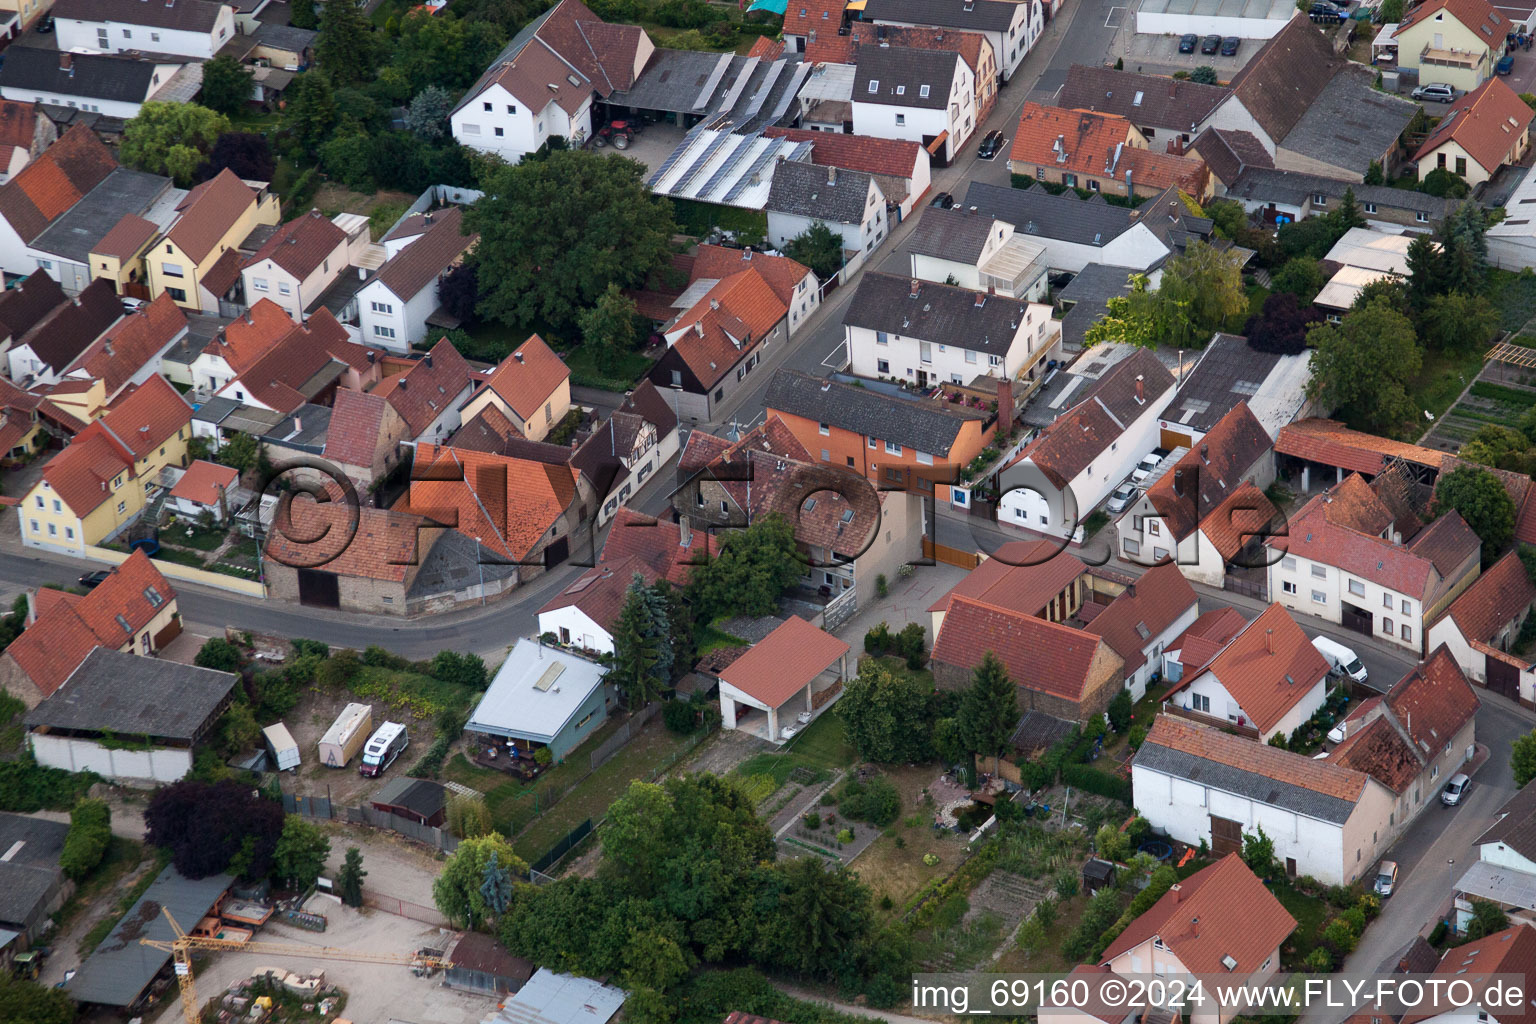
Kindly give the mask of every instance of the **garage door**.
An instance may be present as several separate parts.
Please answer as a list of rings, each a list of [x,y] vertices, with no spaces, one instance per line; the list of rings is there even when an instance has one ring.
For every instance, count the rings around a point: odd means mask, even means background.
[[[1513,700],[1519,700],[1519,668],[1492,657],[1486,657],[1487,689]]]
[[[311,569],[299,568],[297,572],[298,578],[299,599],[301,604],[318,607],[335,608],[339,607],[339,579],[335,574]]]
[[[1341,610],[1341,624],[1347,629],[1369,636],[1373,635],[1374,629],[1374,623],[1372,613],[1343,602]]]
[[[1240,853],[1242,848],[1242,827],[1239,822],[1211,815],[1210,819],[1212,839],[1212,855],[1218,858],[1234,852]]]

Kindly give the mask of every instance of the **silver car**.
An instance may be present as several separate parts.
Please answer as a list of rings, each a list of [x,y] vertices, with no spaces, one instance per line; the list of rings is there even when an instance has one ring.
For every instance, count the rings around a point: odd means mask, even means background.
[[[1440,83],[1429,83],[1415,88],[1412,93],[1412,98],[1418,100],[1451,103],[1456,99],[1456,91],[1451,85]]]
[[[1140,493],[1139,488],[1128,482],[1124,482],[1111,494],[1105,509],[1111,514],[1117,515],[1125,511]]]
[[[1470,788],[1471,781],[1465,773],[1457,773],[1447,783],[1441,794],[1442,803],[1447,806],[1457,806],[1465,796]]]
[[[1396,862],[1384,860],[1380,864],[1374,884],[1374,891],[1376,895],[1384,898],[1392,895],[1398,876],[1398,866]]]

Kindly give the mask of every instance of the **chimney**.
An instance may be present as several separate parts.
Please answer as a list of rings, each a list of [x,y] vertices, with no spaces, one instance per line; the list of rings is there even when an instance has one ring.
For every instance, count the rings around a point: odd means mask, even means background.
[[[1006,432],[1011,429],[1014,413],[1014,404],[1011,379],[1005,377],[999,379],[997,387],[998,419],[998,429]]]
[[[1170,887],[1169,891],[1174,895],[1175,902],[1176,904],[1182,902],[1183,896],[1181,885],[1175,884]]]
[[[403,391],[407,388],[408,382],[408,375],[402,373],[399,377],[398,388]]]
[[[1198,937],[1200,932],[1200,920],[1198,916],[1191,918],[1191,926],[1194,937]]]
[[[302,420],[300,416],[296,415],[293,418],[293,428],[295,433],[302,431]]]
[[[975,296],[974,304],[975,308],[981,308],[985,306],[987,294],[978,292]]]
[[[371,349],[367,351],[367,362],[371,365],[376,364],[377,353]]]
[[[1134,598],[1136,593],[1136,584],[1133,582],[1126,584],[1125,594],[1130,598]]]
[[[1273,628],[1267,628],[1265,636],[1266,649],[1268,654],[1272,655],[1276,653],[1273,638]]]
[[[679,521],[680,546],[686,548],[690,546],[691,542],[691,524],[687,515],[681,515]]]
[[[59,52],[59,64],[60,70],[68,71],[73,78],[72,54],[66,51]]]
[[[1144,383],[1144,375],[1138,374],[1135,380],[1135,399],[1138,404],[1145,404]]]
[[[919,295],[920,283],[916,277],[910,279],[909,297],[914,299]]]
[[[1133,177],[1133,173],[1132,169],[1128,167],[1125,172],[1126,194],[1128,199],[1134,199]]]
[[[423,215],[423,224],[429,228],[433,223],[433,215],[430,211]]]
[[[424,362],[428,369],[431,369],[433,365],[433,355],[429,352],[424,357]]]
[[[829,165],[827,169],[827,184],[830,186],[835,186],[837,181],[837,167]]]
[[[720,306],[718,299],[712,298],[710,300],[710,310],[718,310]]]
[[[1183,469],[1175,467],[1172,486],[1176,496],[1182,496],[1182,481]]]
[[[1200,456],[1203,462],[1207,464],[1209,463],[1209,448],[1208,443],[1202,442],[1200,446]]]
[[[519,363],[525,362],[524,354],[520,351],[518,351],[513,353],[513,358]]]

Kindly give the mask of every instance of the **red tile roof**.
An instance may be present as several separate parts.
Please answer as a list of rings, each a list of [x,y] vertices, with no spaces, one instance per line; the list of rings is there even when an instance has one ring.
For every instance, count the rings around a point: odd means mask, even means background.
[[[235,469],[203,460],[194,460],[170,492],[169,496],[216,508],[219,504],[221,489],[226,495],[238,484],[239,474]]]
[[[34,143],[38,113],[38,104],[31,102],[6,101],[0,101],[0,146],[4,146],[29,150]]]
[[[193,190],[180,207],[180,215],[166,237],[191,259],[200,264],[213,250],[220,240],[257,201],[257,193],[226,167],[216,177]]]
[[[78,124],[62,134],[57,141],[0,188],[0,213],[12,226],[23,241],[29,242],[109,175],[118,165],[113,155],[88,126]]]
[[[238,374],[255,363],[297,326],[284,310],[269,298],[261,298],[245,314],[225,326],[220,337],[210,342],[203,352],[221,356]]]
[[[835,668],[851,649],[849,645],[797,616],[792,615],[720,673],[722,684],[728,684],[773,708],[778,708],[801,692],[826,670]]]
[[[785,48],[783,42],[770,39],[764,36],[759,36],[752,46],[747,55],[750,58],[757,58],[761,60],[773,61],[778,59],[782,54]]]
[[[143,551],[137,551],[111,572],[105,581],[77,600],[39,602],[40,613],[36,621],[6,649],[45,697],[57,691],[96,645],[121,649],[165,607],[177,594]]]
[[[184,428],[190,437],[191,407],[177,389],[156,373],[133,391],[119,399],[100,422],[132,455],[135,460],[145,458]]]
[[[1518,507],[1515,528],[1515,540],[1523,544],[1536,544],[1536,486],[1528,489],[1525,498]]]
[[[1246,626],[1200,673],[1187,672],[1169,692],[1168,697],[1187,687],[1206,672],[1213,674],[1241,708],[1249,723],[1261,732],[1268,732],[1328,674],[1329,666],[1285,608],[1276,602]]]
[[[510,440],[523,438],[522,434],[496,406],[488,404],[475,416],[462,424],[452,437],[451,442],[454,447],[497,454],[509,454],[507,447]]]
[[[783,35],[809,36],[814,31],[819,37],[836,35],[841,26],[847,0],[792,0],[786,8],[782,28]]]
[[[540,614],[568,607],[577,608],[602,629],[611,630],[618,618],[628,595],[628,590],[637,573],[646,585],[653,584],[658,577],[654,569],[638,558],[626,556],[588,569],[538,609]]]
[[[1279,512],[1266,495],[1250,482],[1242,484],[1205,517],[1201,525],[1201,530],[1224,561],[1232,561],[1246,544],[1268,535],[1278,520]]]
[[[525,422],[532,418],[570,376],[569,368],[538,334],[534,334],[496,367],[486,385],[506,402]]]
[[[933,661],[974,670],[988,651],[998,655],[1015,684],[1073,701],[1081,700],[1094,667],[1121,666],[1122,660],[1102,638],[1074,628],[957,595],[952,598],[932,650]]]
[[[162,293],[158,298],[117,322],[81,353],[64,371],[67,376],[78,371],[90,377],[103,380],[109,401],[152,359],[187,329],[188,320],[185,314],[168,293]]]
[[[96,421],[80,432],[66,448],[47,463],[43,471],[43,478],[51,489],[78,516],[82,518],[108,498],[112,490],[110,483],[116,477],[131,470],[132,461],[125,449],[114,440],[101,422]]]
[[[1411,670],[1388,691],[1385,702],[1419,749],[1420,756],[1427,761],[1434,758],[1474,716],[1479,706],[1479,699],[1447,647],[1443,643],[1423,662]]]
[[[1328,754],[1327,762],[1363,772],[1398,794],[1402,794],[1422,770],[1423,765],[1388,717],[1381,715],[1350,734]]]
[[[1011,541],[1001,546],[964,578],[928,608],[930,612],[947,611],[952,599],[957,596],[969,597],[997,607],[1030,615],[1038,615],[1052,599],[1087,572],[1087,566],[1060,543],[1047,540]]]
[[[799,142],[812,142],[811,162],[815,164],[904,179],[913,177],[923,150],[918,142],[797,129],[770,127],[762,133],[768,137],[780,137]]]
[[[850,34],[847,38],[859,45],[878,45],[883,29],[883,37],[890,45],[958,53],[976,76],[980,89],[983,70],[980,65],[983,47],[990,49],[990,44],[982,33],[929,26],[910,26],[878,25],[863,21],[853,21],[850,26]],[[994,54],[992,74],[996,75]]]
[[[1126,672],[1133,672],[1147,662],[1145,649],[1186,612],[1198,604],[1198,597],[1175,563],[1166,561],[1147,571],[1083,627],[1086,632],[1103,637],[1124,660]]]
[[[1511,621],[1517,618],[1536,601],[1536,586],[1531,581],[1516,551],[1511,551],[1484,572],[1451,604],[1442,617],[1448,616],[1466,640],[1492,641]]]
[[[1448,142],[1456,143],[1489,174],[1520,157],[1528,128],[1536,114],[1501,77],[1493,77],[1454,102],[1413,158],[1416,163],[1427,159]]]
[[[1536,978],[1536,928],[1522,922],[1506,929],[1448,950],[1433,972],[1438,976],[1469,975],[1470,979],[1483,978],[1494,973]],[[1490,1018],[1495,1018],[1502,1024],[1522,1024],[1536,1016],[1528,999],[1521,1002],[1518,1009],[1489,1006],[1484,1008]],[[1400,1024],[1416,1024],[1445,1011],[1420,1011],[1403,1015]]]
[[[1512,25],[1486,0],[1424,0],[1407,8],[1399,24],[1398,33],[1400,39],[1402,30],[1420,23],[1443,11],[1458,21],[1466,28],[1481,36],[1483,42],[1491,49],[1499,49]]]
[[[478,540],[497,554],[516,561],[526,557],[577,498],[576,472],[573,468],[423,443],[416,452],[409,489],[396,508],[432,519]]]
[[[1262,775],[1279,783],[1350,802],[1359,801],[1369,778],[1365,773],[1270,746],[1239,735],[1168,714],[1159,714],[1155,719],[1144,743],[1173,750],[1242,771]]]
[[[386,440],[386,418],[389,414],[390,402],[376,393],[364,393],[340,387],[335,394],[324,449],[324,457],[341,465],[371,469],[380,447]]]
[[[475,373],[447,338],[442,338],[427,354],[411,363],[405,371],[387,377],[372,393],[387,399],[405,422],[413,438],[423,435],[444,412],[458,404],[462,395],[476,382]]]
[[[1193,534],[1199,525],[1240,486],[1239,482],[1257,462],[1268,454],[1272,446],[1270,437],[1244,401],[1240,402],[1213,426],[1197,446],[1191,449],[1171,468],[1162,474],[1147,491],[1147,496],[1176,541],[1181,541]]]
[[[1234,975],[1241,979],[1261,969],[1296,928],[1297,922],[1235,851],[1171,887],[1150,909],[1131,922],[1099,958],[1106,963],[1156,936],[1172,951],[1187,972],[1199,975]],[[1237,961],[1235,967],[1228,967],[1227,958]]]
[[[403,301],[407,301],[430,285],[435,285],[439,275],[457,263],[465,251],[478,240],[478,235],[463,235],[462,230],[462,213],[458,206],[454,206],[433,215],[434,223],[421,236],[401,250],[380,268],[372,280],[378,282]],[[560,81],[564,81],[563,75],[566,70],[562,64]]]
[[[603,564],[634,558],[646,564],[660,577],[664,577],[677,586],[686,586],[693,564],[704,562],[718,552],[718,543],[713,535],[704,529],[690,529],[688,543],[683,543],[681,526],[647,516],[627,506],[620,506],[613,520],[599,562]]]
[[[1408,462],[1438,470],[1442,464],[1442,452],[1353,430],[1336,421],[1312,418],[1284,425],[1275,439],[1275,452],[1313,462],[1371,475],[1379,474],[1389,458],[1401,458]]]
[[[347,502],[336,500],[318,502],[306,494],[298,494],[287,505],[290,523],[270,531],[266,549],[267,557],[286,565],[320,569],[337,575],[400,583],[428,553],[420,549],[421,527],[433,525],[420,517],[397,510],[386,510],[363,506],[357,509],[356,530],[334,558],[320,561],[335,549],[323,540],[306,542],[302,538],[346,537],[351,523]]]
[[[124,260],[130,259],[140,254],[160,230],[155,223],[137,215],[129,213],[124,215],[117,223],[92,249],[92,253]]]
[[[1127,118],[1110,114],[1025,103],[1010,152],[1012,161],[1046,166],[1091,178],[1115,178],[1132,168],[1135,181],[1145,188],[1156,190],[1177,186],[1198,195],[1203,193],[1210,172],[1199,155],[1184,156],[1160,153],[1130,145],[1134,129]],[[1055,149],[1059,138],[1065,155],[1064,160]],[[1116,147],[1121,147],[1116,165]]]
[[[332,221],[323,216],[317,209],[283,224],[256,253],[244,261],[244,266],[249,267],[267,259],[302,282],[317,269],[338,247],[346,242],[346,233]]]
[[[226,250],[209,267],[203,275],[201,285],[214,295],[226,297],[239,281],[243,258],[238,249],[231,248]]]
[[[1168,645],[1166,651],[1179,652],[1178,662],[1184,666],[1186,674],[1199,671],[1227,645],[1247,624],[1247,620],[1235,608],[1224,606],[1201,614],[1186,631]]]
[[[670,343],[704,388],[712,388],[788,314],[788,306],[776,294],[762,273],[752,267],[721,280],[671,325],[667,332]]]
[[[291,412],[311,398],[300,390],[333,362],[332,370],[338,376],[348,369],[363,370],[369,366],[367,348],[354,342],[330,312],[322,308],[301,325],[292,326],[278,342],[268,348],[220,389],[220,394],[231,398],[237,389],[249,398],[281,413]]]
[[[755,253],[749,249],[740,249],[704,244],[697,247],[693,260],[690,281],[708,278],[723,279],[750,267],[762,275],[776,296],[787,306],[793,303],[797,288],[811,273],[809,268],[788,257]]]

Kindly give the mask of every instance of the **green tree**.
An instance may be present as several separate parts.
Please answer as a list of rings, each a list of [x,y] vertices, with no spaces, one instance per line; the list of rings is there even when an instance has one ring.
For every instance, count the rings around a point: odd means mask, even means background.
[[[218,453],[219,461],[243,473],[255,468],[260,458],[261,445],[253,435],[240,432],[236,432],[230,435]]]
[[[783,249],[784,254],[812,270],[820,282],[830,281],[841,269],[844,263],[843,242],[841,236],[833,232],[824,222],[817,220],[801,234],[788,240]]]
[[[1438,226],[1435,236],[1442,248],[1441,263],[1443,290],[1450,292],[1460,292],[1470,295],[1477,294],[1482,290],[1487,268],[1486,215],[1475,202],[1467,201],[1458,205]]]
[[[196,104],[154,101],[143,104],[138,114],[124,126],[120,154],[125,164],[150,173],[172,177],[183,187],[190,185],[196,170],[204,161],[220,134],[229,131],[230,123],[225,115]]]
[[[451,833],[460,838],[475,837],[487,834],[493,831],[490,814],[483,795],[454,794],[448,801],[446,812],[446,824]]]
[[[1346,187],[1346,191],[1341,199],[1340,204],[1331,214],[1339,226],[1346,230],[1353,228],[1365,227],[1368,223],[1356,199],[1352,187]]]
[[[1441,248],[1433,239],[1426,235],[1418,234],[1410,241],[1405,254],[1408,276],[1409,297],[1414,309],[1421,310],[1427,307],[1432,298],[1446,291],[1445,272]]]
[[[194,659],[194,664],[199,667],[232,673],[240,671],[244,661],[242,653],[238,647],[221,637],[211,637],[202,645]]]
[[[1166,265],[1159,292],[1165,303],[1176,311],[1175,334],[1167,343],[1183,345],[1203,345],[1213,332],[1223,329],[1232,318],[1247,312],[1248,304],[1243,286],[1240,266],[1230,253],[1203,242],[1196,242]]]
[[[338,873],[337,884],[343,904],[353,907],[361,907],[363,903],[362,888],[363,879],[367,876],[368,872],[362,868],[362,855],[358,847],[352,846],[346,851],[341,869]]]
[[[334,85],[341,86],[370,81],[374,76],[378,49],[372,28],[358,5],[352,0],[320,0],[319,33],[314,51],[319,65]]]
[[[1105,314],[1087,328],[1084,344],[1090,346],[1105,341],[1120,341],[1141,347],[1153,348],[1173,333],[1174,327],[1165,305],[1156,290],[1151,289],[1149,280],[1144,274],[1133,273],[1128,276],[1129,293],[1108,298]]]
[[[1421,181],[1418,190],[1439,198],[1461,198],[1469,195],[1470,187],[1466,181],[1445,168],[1436,168],[1429,171]]]
[[[1207,65],[1201,65],[1194,68],[1188,77],[1191,82],[1208,85],[1219,85],[1219,78],[1214,67]]]
[[[482,893],[486,868],[494,854],[499,865],[521,876],[526,876],[529,867],[513,851],[510,844],[501,834],[494,833],[462,840],[433,883],[434,900],[439,910],[455,924],[465,924],[472,928],[488,920],[491,912]]]
[[[609,675],[624,693],[629,708],[636,710],[657,699],[670,679],[670,631],[663,611],[660,615],[642,576],[636,572],[626,592],[625,601],[612,632],[614,651],[613,667]]]
[[[0,1024],[70,1024],[75,1018],[75,1004],[62,989],[47,988],[34,982],[13,978],[8,970],[0,973]]]
[[[1532,452],[1532,444],[1528,436],[1520,430],[1496,424],[1485,424],[1464,443],[1458,453],[1458,458],[1493,468],[1513,471],[1528,475],[1536,468],[1536,452]]]
[[[1422,353],[1410,319],[1384,302],[1378,301],[1348,313],[1340,325],[1320,324],[1307,332],[1308,345],[1316,349],[1307,388],[1308,396],[1337,411],[1353,426],[1377,430],[1395,429],[1417,412],[1408,390],[1422,363]]]
[[[1017,699],[1017,686],[1009,677],[1000,659],[988,650],[973,673],[971,685],[963,694],[956,718],[963,742],[973,754],[983,757],[999,756],[1006,748],[1020,718]]]
[[[77,883],[83,880],[99,865],[111,842],[110,811],[105,801],[97,799],[86,799],[77,804],[70,814],[70,824],[60,857],[60,866],[67,878]]]
[[[324,74],[311,70],[295,77],[284,92],[284,106],[283,125],[306,151],[313,153],[331,134],[336,125],[337,113],[335,98],[331,87]]]
[[[454,105],[454,95],[440,85],[431,84],[413,97],[405,112],[404,123],[407,129],[423,139],[435,142],[449,133],[449,117]]]
[[[834,709],[843,720],[846,733],[861,759],[881,763],[922,763],[932,756],[931,739],[933,704],[930,693],[912,677],[896,674],[878,660],[871,658],[860,662],[857,676],[848,682]]]
[[[1472,917],[1467,926],[1466,937],[1470,942],[1497,933],[1509,927],[1509,920],[1507,915],[1499,905],[1490,901],[1472,898]]]
[[[1275,863],[1274,842],[1272,838],[1267,836],[1262,826],[1258,826],[1255,833],[1244,833],[1241,856],[1245,864],[1256,874],[1262,878],[1274,871]]]
[[[692,567],[690,585],[694,608],[701,609],[702,621],[712,621],[720,616],[743,615],[770,615],[778,608],[778,598],[801,577],[804,568],[795,544],[793,526],[782,515],[771,514],[760,517],[747,528],[725,534],[719,553],[709,561]]]
[[[291,4],[290,23],[294,27],[309,30],[315,30],[318,25],[318,13],[315,9],[314,0],[294,0]]]
[[[1386,180],[1384,171],[1380,161],[1372,160],[1369,165],[1363,180],[1363,184],[1375,186],[1386,185]],[[1400,4],[1401,0],[1397,0]]]
[[[1482,542],[1485,563],[1492,560],[1513,537],[1515,517],[1514,503],[1497,476],[1480,466],[1462,466],[1438,478],[1435,489],[1435,504],[1437,512],[1457,511]]]
[[[1109,718],[1111,727],[1118,733],[1124,733],[1129,727],[1132,720],[1134,704],[1129,690],[1121,689],[1111,701],[1106,711]]]
[[[640,319],[635,302],[621,290],[617,282],[610,282],[595,304],[577,315],[577,323],[583,343],[593,354],[599,369],[609,373],[618,372],[640,339]]]
[[[482,314],[513,326],[542,320],[562,327],[574,323],[579,310],[593,306],[612,282],[622,287],[638,286],[669,258],[670,238],[677,232],[669,203],[646,190],[644,165],[621,157],[575,150],[551,152],[546,159],[491,170],[485,182],[486,197],[465,210],[466,229],[481,235],[475,256],[479,272]]]
[[[443,650],[433,657],[431,665],[431,676],[438,680],[473,690],[485,690],[488,682],[488,672],[484,660],[477,654]]]
[[[393,44],[389,64],[381,73],[381,79],[401,96],[414,96],[434,85],[453,93],[467,89],[498,54],[507,37],[494,25],[484,21],[422,12],[412,12],[403,19],[399,39]]]
[[[305,890],[317,880],[323,871],[330,852],[330,842],[322,830],[295,814],[289,814],[286,818],[273,857],[273,877],[287,882],[295,890]]]
[[[1300,256],[1287,261],[1282,268],[1273,275],[1271,286],[1273,292],[1283,292],[1296,295],[1302,305],[1310,304],[1324,285],[1325,281],[1319,262],[1307,256]]]
[[[691,671],[697,660],[697,653],[693,617],[684,592],[663,577],[652,585],[652,590],[663,607],[669,630],[669,638],[672,657],[672,681],[676,680]]]
[[[1249,222],[1247,212],[1240,203],[1229,199],[1221,199],[1208,202],[1204,208],[1207,216],[1212,219],[1214,228],[1218,236],[1229,239],[1235,239],[1237,235],[1249,226]]]
[[[1479,294],[1469,295],[1462,292],[1449,292],[1431,297],[1419,318],[1419,333],[1427,348],[1439,352],[1467,352],[1485,348],[1500,327],[1500,312],[1485,296]]]
[[[781,867],[777,911],[770,916],[771,924],[760,941],[760,951],[767,962],[794,975],[812,976],[832,965],[851,965],[850,956],[870,930],[872,909],[869,889],[843,866],[826,866],[820,857],[797,857]]]
[[[231,56],[221,55],[204,62],[201,98],[205,106],[220,113],[231,115],[239,114],[252,99],[252,70]]]

